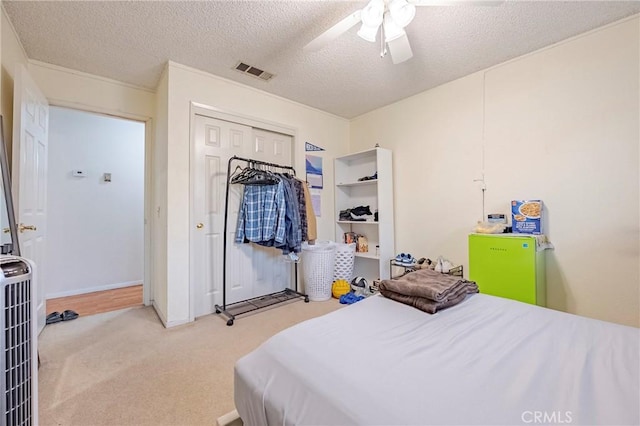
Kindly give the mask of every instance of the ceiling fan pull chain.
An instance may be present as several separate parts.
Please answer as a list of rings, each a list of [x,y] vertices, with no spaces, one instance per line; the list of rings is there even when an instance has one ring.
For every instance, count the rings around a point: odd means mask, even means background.
[[[381,50],[380,57],[383,58],[386,56],[387,52],[386,44],[385,39],[385,34],[384,27],[382,24],[380,27],[381,38],[380,36],[381,44]]]

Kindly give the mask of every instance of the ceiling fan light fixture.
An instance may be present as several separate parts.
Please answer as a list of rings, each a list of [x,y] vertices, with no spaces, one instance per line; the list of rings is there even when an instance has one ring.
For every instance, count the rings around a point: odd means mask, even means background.
[[[376,40],[377,35],[379,27],[380,26],[367,26],[367,25],[363,23],[357,34],[359,36],[363,39],[370,42],[375,42]]]
[[[415,5],[407,2],[407,0],[392,0],[389,4],[388,8],[392,18],[396,25],[402,28],[406,27],[414,18],[416,13],[416,9]]]
[[[385,42],[389,42],[399,38],[406,34],[402,27],[398,26],[394,21],[390,14],[388,13],[384,15],[384,26]]]
[[[384,0],[372,0],[361,10],[361,19],[364,26],[373,27],[377,27],[381,25],[383,21],[383,17],[385,8],[385,4]]]

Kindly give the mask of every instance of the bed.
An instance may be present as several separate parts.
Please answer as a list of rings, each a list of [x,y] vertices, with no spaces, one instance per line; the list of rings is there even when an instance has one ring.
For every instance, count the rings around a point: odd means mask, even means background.
[[[238,361],[235,368],[235,405],[245,425],[347,425],[454,424],[459,425],[542,424],[640,424],[640,329],[586,318],[483,294],[474,294],[460,304],[432,315],[380,296],[374,296],[324,316],[301,323],[274,336],[254,351]]]

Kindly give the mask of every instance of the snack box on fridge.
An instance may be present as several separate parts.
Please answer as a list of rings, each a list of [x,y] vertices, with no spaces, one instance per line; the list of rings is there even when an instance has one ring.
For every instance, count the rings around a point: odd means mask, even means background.
[[[542,222],[543,204],[541,200],[514,200],[511,202],[512,222],[512,233],[533,234],[542,234]]]

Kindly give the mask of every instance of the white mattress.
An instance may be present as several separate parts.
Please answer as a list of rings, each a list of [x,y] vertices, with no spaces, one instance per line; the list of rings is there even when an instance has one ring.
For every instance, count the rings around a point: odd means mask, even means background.
[[[568,314],[478,293],[459,305],[432,315],[379,296],[372,297],[327,315],[304,322],[277,334],[253,352],[238,361],[235,368],[235,404],[245,425],[307,424],[330,425],[456,424],[460,425],[515,424],[547,424],[640,424],[640,330]]]

